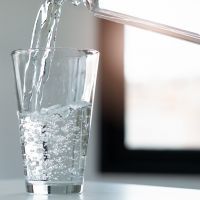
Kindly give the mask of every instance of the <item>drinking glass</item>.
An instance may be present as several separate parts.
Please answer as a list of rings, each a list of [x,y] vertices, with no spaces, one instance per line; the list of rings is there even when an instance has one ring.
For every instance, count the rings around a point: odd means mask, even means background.
[[[84,50],[65,48],[50,48],[46,49],[39,49],[17,50],[12,52],[12,56],[17,95],[19,127],[21,145],[24,164],[24,170],[27,193],[46,194],[56,193],[60,194],[67,193],[81,193],[83,186],[83,181],[90,128],[96,78],[98,65],[99,53],[95,50],[88,49]]]

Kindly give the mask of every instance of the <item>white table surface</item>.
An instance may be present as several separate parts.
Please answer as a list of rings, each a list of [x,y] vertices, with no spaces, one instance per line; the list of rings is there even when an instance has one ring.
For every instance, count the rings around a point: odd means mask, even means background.
[[[190,189],[185,189],[164,187],[150,186],[139,185],[119,184],[107,183],[87,182],[85,183],[84,192],[80,195],[76,194],[66,195],[34,195],[26,194],[23,180],[8,180],[4,181],[0,181],[0,200],[65,200],[123,200],[187,200],[200,200],[200,190]]]

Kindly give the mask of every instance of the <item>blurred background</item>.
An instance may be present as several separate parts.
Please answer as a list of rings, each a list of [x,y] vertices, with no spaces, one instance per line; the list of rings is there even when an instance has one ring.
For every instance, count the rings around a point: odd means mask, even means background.
[[[99,77],[95,100],[94,114],[88,154],[86,173],[85,179],[93,181],[104,181],[143,184],[195,188],[200,188],[200,176],[188,174],[156,173],[137,173],[133,171],[126,174],[126,169],[117,171],[107,170],[101,162],[105,163],[104,156],[109,150],[108,146],[113,147],[112,141],[104,142],[111,127],[123,123],[116,130],[127,130],[122,139],[127,150],[169,149],[182,150],[198,150],[200,146],[199,128],[200,110],[199,80],[200,74],[198,47],[189,43],[184,43],[173,39],[165,38],[132,28],[96,19],[86,8],[66,4],[63,9],[57,37],[57,46],[63,47],[90,48],[100,50],[101,54]],[[33,25],[41,0],[8,0],[1,2],[0,10],[0,22],[1,26],[0,37],[0,140],[0,179],[12,179],[23,178],[23,171],[16,112],[17,108],[13,71],[10,53],[15,49],[25,49],[29,47]],[[109,133],[114,141],[118,141],[116,133]],[[107,121],[103,118],[116,119]],[[178,51],[171,52],[176,47]],[[138,66],[133,71],[132,66]],[[158,51],[164,53],[158,55]],[[127,67],[123,68],[124,62]],[[182,66],[176,68],[172,66]]]

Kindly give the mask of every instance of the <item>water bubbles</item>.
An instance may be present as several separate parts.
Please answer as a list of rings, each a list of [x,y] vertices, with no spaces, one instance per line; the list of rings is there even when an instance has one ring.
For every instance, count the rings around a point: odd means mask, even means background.
[[[89,132],[90,117],[91,105],[87,103],[83,102],[76,104],[72,104],[68,106],[55,105],[48,108],[42,108],[40,112],[24,113],[19,114],[20,123],[21,139],[20,137],[24,150],[25,169],[28,181],[48,181],[56,181],[79,180],[83,175],[85,159],[86,152]]]

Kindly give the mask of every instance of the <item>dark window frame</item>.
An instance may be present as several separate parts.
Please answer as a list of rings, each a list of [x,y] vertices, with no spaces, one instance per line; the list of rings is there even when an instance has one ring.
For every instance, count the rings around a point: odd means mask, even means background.
[[[135,172],[140,173],[165,173],[188,174],[200,174],[200,150],[147,150],[129,150],[124,147],[124,135],[125,131],[124,120],[124,91],[123,68],[123,45],[124,30],[123,25],[104,20],[100,20],[100,50],[101,54],[100,75],[100,129],[101,127],[100,138],[101,143],[100,148],[100,171],[104,173],[108,172],[111,173],[131,173]]]

